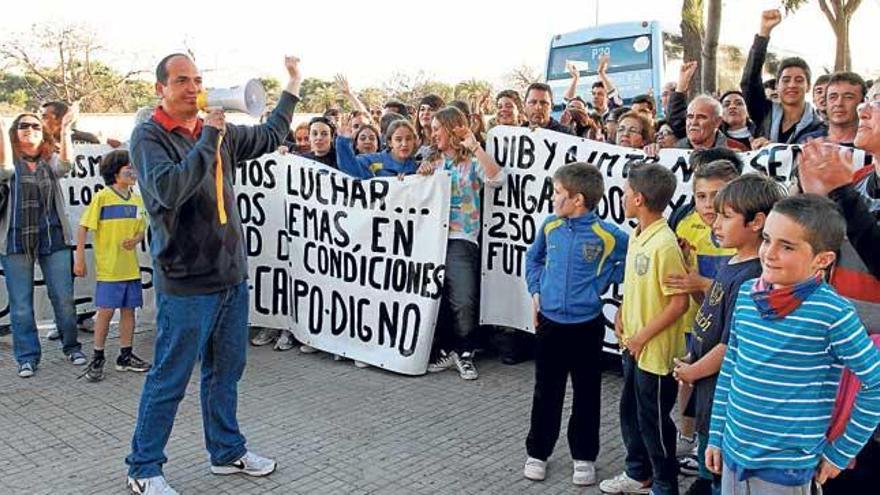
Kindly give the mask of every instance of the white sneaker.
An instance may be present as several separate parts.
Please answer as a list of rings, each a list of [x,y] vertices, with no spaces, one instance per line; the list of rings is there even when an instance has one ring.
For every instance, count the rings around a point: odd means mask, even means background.
[[[277,464],[274,460],[262,457],[249,451],[243,457],[229,464],[222,466],[211,466],[211,473],[219,475],[225,475],[241,473],[251,476],[258,477],[266,476],[275,471]]]
[[[473,361],[474,352],[463,352],[455,361],[455,365],[462,379],[467,380],[476,380],[479,376]]]
[[[528,457],[525,463],[523,471],[525,478],[536,481],[543,481],[546,476],[546,461],[542,461],[536,458]]]
[[[62,337],[59,331],[56,327],[52,327],[46,334],[46,338],[49,340],[58,340]]]
[[[133,479],[135,478],[127,477],[127,486],[130,494],[137,495],[178,495],[178,492],[170,487],[163,476],[156,476],[154,477]]]
[[[583,486],[594,485],[596,482],[596,472],[594,463],[590,461],[573,460],[573,471],[572,482],[576,485]]]
[[[304,354],[311,354],[319,352],[316,348],[304,344],[299,347],[300,352]]]
[[[263,346],[267,345],[271,343],[275,340],[278,335],[278,330],[269,328],[262,328],[257,333],[251,340],[251,344],[254,346]]]
[[[371,366],[367,363],[362,361],[356,360],[354,360],[354,363],[355,367],[363,369],[363,368],[367,368]]]
[[[430,363],[427,369],[428,372],[432,373],[444,371],[455,367],[459,357],[455,351],[446,352],[441,350],[434,362]]]
[[[345,360],[346,359],[342,356],[337,354],[333,354],[333,360],[337,362]]]
[[[624,472],[611,479],[603,480],[599,486],[600,491],[604,493],[615,494],[650,494],[652,485],[644,486],[642,482],[632,479]]]
[[[274,346],[274,350],[279,351],[286,351],[294,347],[294,343],[293,336],[291,332],[286,330],[282,330],[279,335],[276,341]]]
[[[677,437],[676,450],[676,457],[680,457],[685,456],[694,455],[697,448],[696,434],[693,438],[688,438],[684,436],[679,432]]]

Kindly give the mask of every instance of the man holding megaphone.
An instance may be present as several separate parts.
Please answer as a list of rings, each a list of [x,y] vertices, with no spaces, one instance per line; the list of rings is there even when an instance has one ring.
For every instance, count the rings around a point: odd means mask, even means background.
[[[242,228],[233,190],[233,166],[239,161],[253,159],[277,149],[287,135],[300,90],[299,58],[285,57],[289,81],[267,123],[256,126],[240,126],[225,123],[224,108],[209,108],[205,117],[199,117],[199,101],[212,101],[202,95],[202,78],[194,62],[185,54],[172,54],[161,60],[156,69],[156,91],[161,100],[150,119],[136,127],[131,136],[131,158],[138,175],[143,200],[150,217],[152,232],[151,246],[158,313],[154,365],[145,380],[130,455],[125,459],[129,467],[127,483],[132,494],[177,494],[166,482],[161,469],[167,459],[163,453],[179,406],[197,358],[201,359],[201,404],[206,444],[213,474],[241,473],[263,477],[275,471],[276,462],[248,451],[237,422],[237,384],[244,370],[248,333],[249,294],[246,279],[248,273]]]

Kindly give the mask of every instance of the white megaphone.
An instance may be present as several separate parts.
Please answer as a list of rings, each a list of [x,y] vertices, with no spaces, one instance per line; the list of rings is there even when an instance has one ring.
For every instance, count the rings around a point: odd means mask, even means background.
[[[197,98],[198,108],[203,111],[209,108],[220,108],[242,112],[258,119],[265,110],[267,98],[265,90],[260,81],[256,79],[250,79],[245,85],[228,88],[210,88],[200,93]]]

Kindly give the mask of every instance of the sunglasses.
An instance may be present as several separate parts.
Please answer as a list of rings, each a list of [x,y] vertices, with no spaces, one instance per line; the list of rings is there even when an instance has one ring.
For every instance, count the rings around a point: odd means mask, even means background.
[[[31,129],[39,131],[43,130],[42,129],[42,125],[39,123],[20,122],[17,127],[20,130],[24,130]]]

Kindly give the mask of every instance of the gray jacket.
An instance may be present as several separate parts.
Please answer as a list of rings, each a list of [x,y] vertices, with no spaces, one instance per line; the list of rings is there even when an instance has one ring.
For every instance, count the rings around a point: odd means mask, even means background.
[[[71,245],[72,234],[70,226],[65,210],[65,203],[66,199],[63,194],[59,182],[56,180],[53,191],[53,202],[61,224],[64,238],[67,245]],[[7,253],[7,243],[9,227],[11,222],[11,216],[15,206],[10,200],[5,210],[0,216],[0,256],[5,256]],[[58,153],[54,153],[49,160],[49,165],[58,180],[64,177],[71,170],[71,163],[63,161],[59,157]],[[10,168],[0,167],[0,181],[8,181],[10,190],[14,189],[15,185],[15,167]]]

